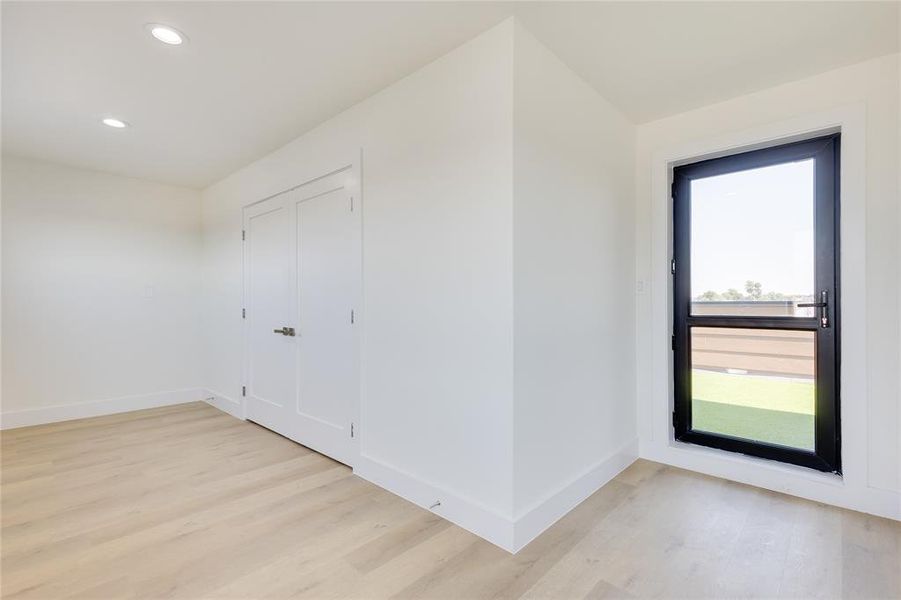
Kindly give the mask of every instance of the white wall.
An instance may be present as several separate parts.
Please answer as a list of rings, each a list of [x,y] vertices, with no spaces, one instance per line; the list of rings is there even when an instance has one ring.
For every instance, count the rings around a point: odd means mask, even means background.
[[[898,246],[899,78],[898,55],[890,55],[639,126],[637,156],[637,277],[647,290],[638,297],[636,328],[637,344],[637,383],[643,456],[812,498],[881,514],[899,516],[899,381],[896,373],[899,362],[899,250]],[[660,431],[667,416],[667,363],[664,356],[670,308],[667,293],[666,187],[652,187],[663,176],[661,162],[690,148],[728,148],[733,141],[802,130],[816,123],[844,120],[849,129],[843,137],[842,225],[843,267],[843,366],[842,398],[843,442],[844,481],[833,481],[748,459],[736,460],[683,449],[677,451]]]
[[[2,322],[2,419],[6,427],[127,410],[164,403],[199,399],[199,310],[200,205],[197,191],[5,156],[2,165]]]
[[[205,381],[220,406],[240,415],[241,359],[241,207],[344,165],[362,148],[364,304],[361,445],[354,471],[425,507],[440,499],[436,512],[509,549],[521,547],[637,456],[631,338],[633,314],[633,164],[635,128],[515,22],[510,19],[435,62],[203,192],[206,363]]]
[[[241,322],[241,207],[342,166],[362,149],[364,300],[363,314],[361,456],[354,467],[362,474],[426,506],[441,499],[439,513],[490,536],[478,522],[490,527],[510,520],[512,474],[512,24],[507,21],[203,192],[205,385],[225,402],[240,400],[242,353]]]
[[[516,546],[521,546],[637,456],[634,375],[634,174],[635,127],[521,26],[515,28],[514,123],[514,416],[514,511],[518,521]]]
[[[897,180],[896,197],[901,205],[901,57],[896,64],[898,91],[898,100],[896,108],[899,146],[896,169],[897,173]],[[898,419],[897,453],[898,457],[897,464],[897,479],[899,488],[901,488],[901,350],[899,350],[897,371],[898,379],[897,415]],[[901,236],[897,236],[899,259],[897,263],[898,269],[898,314],[901,315]],[[901,39],[901,10],[898,10],[898,25],[897,30]],[[901,209],[898,209],[898,231],[901,231]],[[898,337],[901,341],[901,318],[899,324]],[[901,513],[901,493],[899,493],[899,513]]]

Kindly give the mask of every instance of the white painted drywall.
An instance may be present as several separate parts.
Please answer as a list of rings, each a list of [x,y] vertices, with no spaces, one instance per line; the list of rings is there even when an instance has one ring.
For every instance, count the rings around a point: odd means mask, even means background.
[[[2,414],[5,427],[103,413],[175,401],[198,400],[200,340],[199,317],[200,199],[197,191],[6,156],[2,162],[2,321]],[[194,389],[194,395],[179,392]]]
[[[635,458],[637,451],[633,373],[633,172],[635,127],[511,19],[266,157],[204,191],[205,385],[224,403],[237,407],[241,385],[241,207],[347,164],[362,149],[364,303],[362,310],[363,363],[360,456],[354,471],[420,504],[442,503],[433,510],[507,548],[519,548]]]
[[[512,23],[503,23],[203,192],[204,286],[205,385],[219,396],[239,400],[242,382],[241,291],[241,207],[340,167],[362,152],[364,306],[358,324],[363,328],[361,454],[356,470],[369,478],[375,470],[389,473],[401,486],[424,481],[435,496],[416,498],[421,503],[442,499],[439,514],[451,514],[461,502],[502,521],[509,520],[512,483]],[[394,488],[411,498],[412,491]]]
[[[637,277],[647,290],[638,296],[636,325],[637,349],[637,387],[642,455],[728,477],[734,476],[753,483],[866,510],[889,514],[898,503],[899,479],[899,383],[896,372],[899,361],[899,250],[898,246],[899,90],[898,54],[868,61],[640,126],[638,130],[636,232]],[[861,432],[842,441],[847,470],[844,482],[828,482],[757,462],[739,463],[707,453],[690,454],[673,450],[668,440],[654,431],[661,416],[666,417],[666,387],[658,384],[665,377],[666,362],[654,359],[667,335],[666,233],[663,224],[667,193],[652,187],[652,181],[666,174],[654,173],[667,153],[690,146],[713,148],[719,139],[725,148],[736,138],[754,139],[755,132],[774,132],[785,122],[788,129],[818,122],[821,113],[825,122],[845,118],[849,125],[860,122],[842,148],[844,160],[861,168],[843,173],[843,186],[855,191],[841,199],[854,224],[843,217],[843,248],[854,248],[859,264],[842,264],[846,281],[862,281],[861,285],[845,285],[842,293],[848,307],[859,299],[865,319],[860,331],[844,329],[844,341],[861,340],[860,347],[848,343],[842,348],[848,363],[862,361],[860,384],[850,386],[843,380],[843,418]],[[845,311],[845,326],[854,316]]]
[[[599,468],[628,448],[637,453],[634,377],[634,237],[634,175],[635,126],[522,27],[517,26],[515,37],[514,120],[514,470],[514,513],[519,520],[553,500],[553,496]],[[519,546],[539,531],[518,531]],[[588,488],[592,493],[603,480]]]
[[[896,162],[896,185],[895,196],[901,205],[901,56],[896,65],[898,93],[896,112],[899,150]],[[897,405],[898,435],[896,441],[896,450],[898,458],[896,466],[897,470],[897,480],[899,488],[898,511],[901,515],[901,349],[898,354],[897,378],[898,382]],[[898,273],[898,314],[901,315],[901,234],[897,238],[899,260],[897,261]],[[901,37],[901,8],[899,8],[897,29],[899,37]],[[901,231],[901,209],[898,209],[898,227],[897,231]],[[901,318],[898,322],[899,327],[898,336],[901,345]]]

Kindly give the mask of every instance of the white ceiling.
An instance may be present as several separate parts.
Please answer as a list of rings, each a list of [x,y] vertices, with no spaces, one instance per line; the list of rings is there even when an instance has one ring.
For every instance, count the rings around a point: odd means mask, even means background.
[[[445,2],[358,3],[270,2],[2,2],[2,142],[6,153],[192,187],[203,187],[276,148],[513,14],[602,94],[638,123],[898,50],[897,2],[846,2],[573,2]],[[176,48],[155,42],[142,28],[149,22],[169,23],[186,33],[191,43]],[[100,117],[115,115],[133,124],[128,130],[115,130],[99,125]]]
[[[898,52],[899,2],[870,2],[858,0],[848,2],[782,1],[745,2],[722,0],[705,2],[640,2],[618,3],[590,2],[561,6],[545,2],[521,7],[521,21],[565,62],[638,124],[874,57]]]

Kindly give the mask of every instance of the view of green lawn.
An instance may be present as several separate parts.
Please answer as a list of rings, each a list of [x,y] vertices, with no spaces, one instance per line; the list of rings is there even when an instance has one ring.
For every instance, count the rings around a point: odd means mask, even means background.
[[[693,429],[809,450],[814,450],[814,429],[815,389],[813,380],[733,374],[694,369],[692,373],[692,425]]]

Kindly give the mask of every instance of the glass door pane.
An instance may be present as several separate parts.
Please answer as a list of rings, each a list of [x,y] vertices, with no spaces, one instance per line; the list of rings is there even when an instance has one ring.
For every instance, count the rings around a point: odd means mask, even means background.
[[[696,430],[813,451],[815,447],[816,351],[816,333],[811,331],[694,327],[691,331],[691,400],[692,428]]]
[[[797,308],[796,303],[813,301],[814,289],[814,159],[808,159],[691,180],[691,201],[691,315],[717,315],[813,317],[813,308]]]

